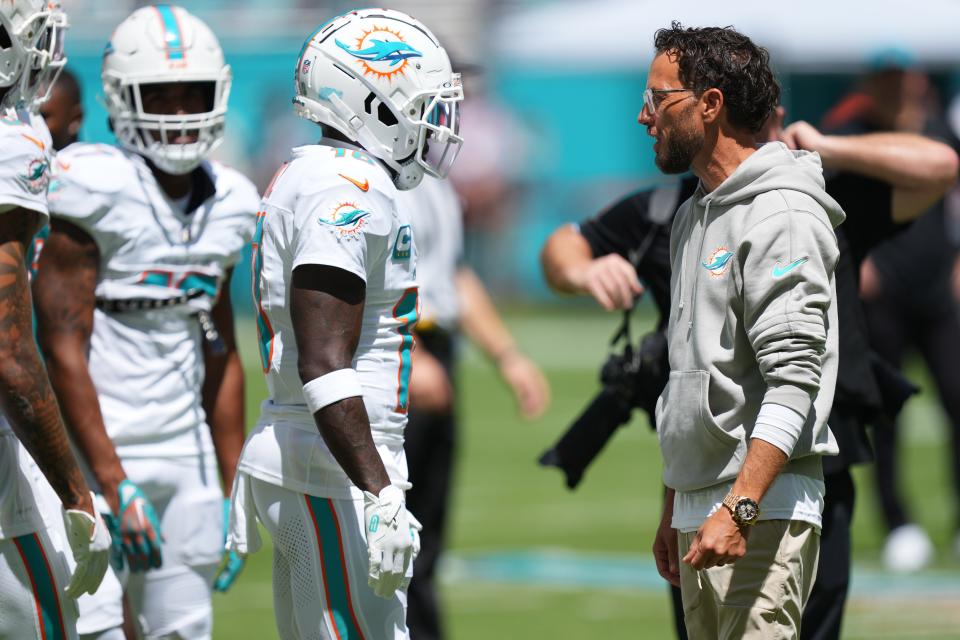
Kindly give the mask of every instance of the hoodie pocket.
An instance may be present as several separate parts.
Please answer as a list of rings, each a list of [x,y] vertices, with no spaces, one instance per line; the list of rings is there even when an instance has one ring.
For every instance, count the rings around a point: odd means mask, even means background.
[[[691,491],[710,486],[735,477],[739,470],[746,453],[746,445],[742,439],[723,430],[717,423],[711,413],[708,400],[709,374],[701,370],[671,372],[667,387],[661,397],[657,427],[658,438],[664,461],[664,483],[669,487],[682,491]]]

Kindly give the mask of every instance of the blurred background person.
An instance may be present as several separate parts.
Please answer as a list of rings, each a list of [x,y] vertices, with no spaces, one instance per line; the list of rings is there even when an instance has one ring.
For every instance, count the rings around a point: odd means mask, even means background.
[[[949,234],[944,201],[940,196],[935,201],[922,203],[929,207],[910,229],[876,248],[861,267],[861,284],[871,347],[889,364],[900,370],[910,349],[917,350],[933,377],[939,399],[951,426],[949,456],[953,471],[955,535],[952,551],[960,557],[960,443],[960,372],[955,365],[960,359],[960,317],[950,281],[958,255],[955,235]],[[889,131],[921,133],[942,140],[957,150],[960,144],[943,117],[938,97],[926,73],[913,67],[909,54],[901,50],[882,51],[874,61],[875,69],[863,79],[860,90],[845,98],[825,116],[824,122],[833,132],[847,134]],[[876,454],[875,476],[882,516],[888,532],[881,557],[886,568],[898,571],[915,571],[929,564],[935,551],[927,533],[915,520],[901,493],[902,487],[899,420],[880,419],[874,435]]]
[[[78,140],[81,127],[83,123],[84,113],[82,102],[82,91],[76,76],[68,69],[63,69],[60,73],[50,92],[50,96],[40,107],[40,114],[43,118],[50,132],[55,151],[59,151]]]
[[[477,274],[463,263],[463,213],[457,193],[450,181],[425,176],[423,182],[413,190],[400,192],[399,203],[406,209],[416,234],[418,258],[417,274],[422,300],[422,317],[416,328],[417,341],[410,384],[411,407],[404,436],[411,487],[407,493],[407,505],[423,525],[420,553],[414,565],[414,576],[409,588],[407,623],[413,640],[438,640],[444,637],[442,610],[435,583],[437,563],[443,549],[457,447],[456,390],[455,381],[461,333],[491,361],[514,397],[521,417],[530,420],[540,417],[551,401],[548,382],[536,364],[522,352],[504,324]],[[509,433],[490,436],[509,438]]]

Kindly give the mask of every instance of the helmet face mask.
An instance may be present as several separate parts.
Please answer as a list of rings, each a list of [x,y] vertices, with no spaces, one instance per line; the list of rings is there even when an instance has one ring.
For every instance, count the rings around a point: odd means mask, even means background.
[[[161,5],[139,9],[117,27],[104,54],[102,78],[107,107],[115,134],[121,145],[146,157],[160,170],[173,175],[187,174],[201,164],[223,140],[227,106],[232,79],[230,67],[225,64],[219,42],[206,24],[179,7]],[[184,108],[153,109],[146,96],[152,92],[173,91],[171,84],[182,85],[184,93],[188,93],[193,85],[200,86],[205,96],[203,109],[193,114]]]
[[[453,73],[447,54],[427,28],[413,18],[397,11],[381,9],[364,9],[339,16],[322,25],[304,44],[296,69],[294,105],[299,115],[314,122],[334,128],[388,165],[395,172],[394,181],[399,189],[415,188],[425,174],[444,178],[463,141],[459,135],[458,104],[463,98],[459,75]]]
[[[37,52],[31,55],[21,81],[21,96],[32,111],[36,112],[49,98],[56,81],[67,62],[65,51],[65,35],[69,25],[66,13],[59,8],[59,3],[51,3],[55,6],[50,12],[50,17],[37,45]]]
[[[59,3],[39,0],[11,0],[0,5],[0,88],[8,88],[3,97],[2,105],[8,107],[24,105],[34,108],[34,101],[42,82],[52,84],[52,80],[66,61],[63,51],[63,33],[67,25],[66,16],[59,7]]]
[[[459,153],[463,141],[459,134],[459,103],[463,97],[459,74],[455,74],[449,91],[434,94],[424,111],[424,117],[418,122],[419,132],[416,158],[418,163],[424,168],[425,172],[435,177],[445,178]]]

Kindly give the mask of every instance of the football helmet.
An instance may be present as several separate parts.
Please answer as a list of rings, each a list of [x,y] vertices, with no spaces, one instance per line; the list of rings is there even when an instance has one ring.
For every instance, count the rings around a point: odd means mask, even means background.
[[[41,0],[6,0],[0,3],[0,87],[10,88],[3,97],[3,106],[13,106],[24,100],[29,86],[35,78],[34,74],[25,72],[28,68],[42,71],[50,60],[44,48],[48,43],[54,11],[63,12],[51,7],[52,3]]]
[[[401,12],[387,9],[362,9],[336,17],[319,27],[303,45],[296,68],[294,105],[298,115],[337,130],[391,167],[396,174],[394,180],[399,189],[410,189],[420,183],[424,173],[441,178],[446,176],[458,153],[463,141],[459,134],[458,104],[463,98],[460,76],[452,71],[448,55],[432,33],[419,21]]]
[[[157,167],[167,173],[179,175],[192,171],[222,142],[229,94],[232,80],[231,69],[226,63],[218,39],[205,23],[179,6],[157,5],[138,9],[116,28],[104,52],[101,77],[111,124],[120,144],[146,157]],[[207,97],[205,110],[198,113],[151,113],[144,110],[143,91],[146,86],[167,83],[200,83]]]

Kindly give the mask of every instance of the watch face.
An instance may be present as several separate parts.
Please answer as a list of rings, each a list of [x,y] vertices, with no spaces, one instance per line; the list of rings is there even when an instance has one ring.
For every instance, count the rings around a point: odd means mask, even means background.
[[[754,521],[758,515],[758,507],[752,500],[741,500],[736,506],[735,510],[738,519],[742,522],[746,522],[748,523]]]

